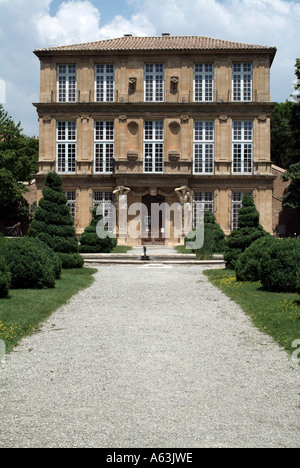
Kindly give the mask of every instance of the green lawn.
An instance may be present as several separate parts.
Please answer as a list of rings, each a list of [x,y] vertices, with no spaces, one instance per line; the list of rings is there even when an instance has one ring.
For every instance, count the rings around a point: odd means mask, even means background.
[[[189,254],[194,255],[196,254],[192,251],[194,250],[186,249],[185,245],[180,245],[175,247],[174,248],[175,251],[176,249],[177,253],[184,254]]]
[[[117,246],[113,249],[112,253],[115,254],[125,254],[132,250],[132,247],[124,246]]]
[[[0,299],[0,340],[4,341],[6,345],[6,351],[10,352],[23,336],[28,335],[37,330],[42,322],[61,306],[69,301],[72,296],[81,290],[86,288],[92,284],[94,280],[93,276],[97,270],[89,268],[84,268],[73,270],[63,270],[61,279],[57,281],[55,289],[31,290],[10,290],[9,299]]]
[[[286,293],[273,293],[264,291],[260,283],[238,282],[236,280],[235,272],[227,270],[211,270],[204,272],[213,284],[221,289],[224,293],[241,306],[244,311],[251,317],[255,325],[261,330],[269,335],[290,353],[296,351],[292,346],[294,341],[300,339],[300,297],[298,294]]]

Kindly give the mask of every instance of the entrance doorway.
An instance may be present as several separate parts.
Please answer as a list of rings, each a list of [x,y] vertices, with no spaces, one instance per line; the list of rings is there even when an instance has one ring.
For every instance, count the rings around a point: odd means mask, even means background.
[[[142,198],[143,209],[142,210],[142,243],[145,245],[165,245],[165,211],[164,209],[165,197],[159,195],[155,196],[147,195]]]

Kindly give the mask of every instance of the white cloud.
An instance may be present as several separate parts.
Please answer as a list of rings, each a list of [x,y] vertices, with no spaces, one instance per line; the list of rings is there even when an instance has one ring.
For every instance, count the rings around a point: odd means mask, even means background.
[[[49,12],[36,15],[37,22],[36,23],[38,32],[42,42],[48,45],[59,45],[95,41],[99,36],[100,11],[89,1],[76,1],[72,0],[61,4],[56,15],[57,16],[51,16]]]

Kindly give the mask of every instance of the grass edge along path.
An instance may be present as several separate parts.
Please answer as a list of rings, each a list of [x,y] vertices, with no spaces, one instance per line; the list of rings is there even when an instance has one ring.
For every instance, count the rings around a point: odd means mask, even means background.
[[[62,270],[61,279],[56,281],[55,289],[48,289],[34,290],[30,289],[24,290],[10,290],[8,299],[0,299],[0,337],[5,343],[7,353],[11,352],[15,346],[19,343],[22,338],[31,334],[38,330],[43,322],[54,312],[60,307],[65,304],[76,294],[80,291],[92,285],[94,279],[93,275],[98,271],[89,267],[71,270]]]
[[[300,338],[300,295],[291,293],[275,293],[264,291],[260,282],[251,283],[249,282],[237,282],[235,272],[228,270],[208,270],[203,273],[208,277],[212,284],[216,286],[241,307],[248,316],[250,316],[255,326],[263,332],[269,335],[281,346],[291,354],[293,354],[295,350],[293,343]]]

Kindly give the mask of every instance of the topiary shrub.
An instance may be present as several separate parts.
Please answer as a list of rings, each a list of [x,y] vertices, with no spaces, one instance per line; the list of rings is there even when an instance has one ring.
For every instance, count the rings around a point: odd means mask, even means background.
[[[254,282],[259,281],[259,264],[263,254],[276,239],[270,235],[267,235],[253,242],[239,257],[236,263],[235,269],[236,273],[237,281],[245,281]]]
[[[11,287],[11,282],[12,276],[6,263],[4,258],[0,255],[0,298],[5,298],[8,296],[10,285]]]
[[[80,239],[79,253],[110,253],[117,245],[117,239],[109,236],[105,238],[99,238],[97,234],[97,226],[99,222],[103,219],[103,215],[97,215],[97,208],[94,208],[92,215],[92,220],[90,226],[86,227]]]
[[[58,274],[58,265],[56,257],[50,253],[49,249],[38,239],[23,238],[25,239],[14,239],[6,242],[1,250],[1,254],[4,258],[10,270],[12,277],[11,287],[14,289],[31,289],[54,288],[56,278]]]
[[[277,239],[264,253],[259,264],[259,275],[264,289],[268,291],[279,292],[296,292],[297,276],[300,266],[300,239]]]
[[[71,264],[77,263],[77,265],[82,264],[81,257],[78,253],[78,242],[73,224],[73,219],[70,213],[69,207],[67,205],[67,200],[63,192],[61,176],[53,172],[47,175],[45,182],[46,187],[43,191],[43,197],[40,201],[28,233],[29,237],[36,237],[44,242],[57,253],[65,255],[60,255],[63,268],[68,269]],[[68,255],[70,255],[70,261],[68,261]],[[77,260],[75,262],[75,256],[77,256]]]
[[[214,214],[210,211],[206,211],[204,214],[204,244],[202,248],[194,251],[199,259],[211,259],[214,253],[219,253],[224,252],[226,247],[226,243],[225,234],[218,223],[216,223],[216,218]],[[185,246],[189,242],[195,242],[196,236],[192,237],[192,233],[190,233],[185,240]]]
[[[66,269],[73,269],[82,268],[84,264],[84,260],[82,256],[77,254],[73,254],[59,253],[59,256],[63,266]]]
[[[268,234],[259,223],[259,214],[256,208],[253,200],[250,195],[246,194],[243,199],[242,206],[239,215],[238,228],[231,233],[227,239],[227,244],[224,257],[228,269],[235,269],[236,263],[241,255],[252,243],[261,238],[268,235]]]

